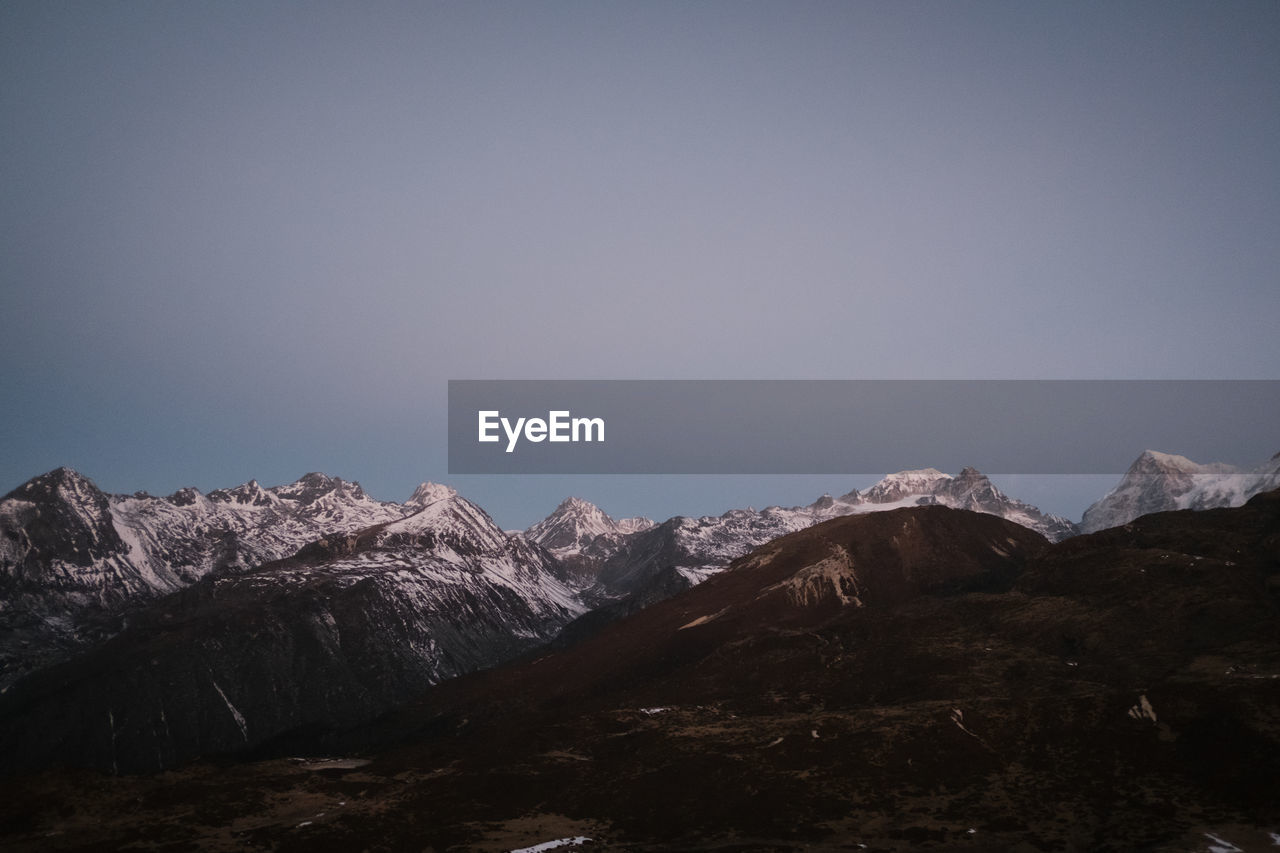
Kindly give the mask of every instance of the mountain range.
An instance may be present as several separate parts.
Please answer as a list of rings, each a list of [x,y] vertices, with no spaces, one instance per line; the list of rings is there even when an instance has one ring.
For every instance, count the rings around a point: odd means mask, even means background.
[[[441,682],[375,720],[346,727],[312,728],[251,758],[190,763],[165,773],[113,778],[53,772],[0,783],[0,837],[10,850],[167,849],[532,851],[591,845],[620,851],[705,850],[1239,851],[1271,848],[1280,825],[1280,492],[1272,490],[1237,508],[1155,513],[1100,532],[1052,543],[1031,529],[991,515],[930,504],[833,518],[758,546],[700,584],[560,650],[541,650],[493,668]],[[25,717],[4,705],[0,755],[54,753],[66,759],[87,740],[61,752],[49,733],[63,730],[53,712],[146,668],[159,645],[116,666],[104,656],[95,688],[42,703],[28,691]],[[206,702],[207,726],[236,725],[232,704],[248,722],[255,700],[227,693]],[[106,750],[110,710],[91,705]],[[260,638],[264,629],[243,613],[236,620]],[[435,541],[456,536],[450,521]]]
[[[107,495],[86,477],[62,467],[28,481],[0,499],[0,688],[24,673],[109,636],[121,628],[121,614],[143,603],[185,588],[213,573],[232,574],[291,556],[302,547],[336,531],[354,531],[398,519],[418,510],[432,491],[424,484],[404,506],[371,500],[357,484],[313,473],[285,486],[263,488],[255,481],[204,495],[190,487],[163,498],[145,494]]]
[[[525,532],[505,533],[478,507],[444,485],[422,484],[404,504],[374,501],[356,484],[314,473],[286,486],[262,488],[255,482],[205,495],[187,488],[168,497],[107,495],[75,471],[60,469],[29,481],[0,500],[0,713],[8,731],[0,766],[33,769],[55,762],[85,763],[114,771],[153,770],[212,753],[281,748],[312,733],[359,725],[441,681],[517,657],[554,640],[561,648],[580,642],[604,627],[721,572],[730,562],[775,539],[833,519],[916,506],[942,506],[996,515],[1058,542],[1078,532],[1073,524],[1006,496],[973,468],[953,476],[931,469],[899,472],[866,489],[800,507],[733,510],[715,517],[613,520],[596,506],[573,497]],[[1150,465],[1177,458],[1147,452],[1086,519],[1121,518],[1160,496],[1144,485]],[[1263,471],[1241,489],[1200,490],[1201,501],[1239,502],[1274,476]],[[1137,491],[1143,500],[1119,500]]]

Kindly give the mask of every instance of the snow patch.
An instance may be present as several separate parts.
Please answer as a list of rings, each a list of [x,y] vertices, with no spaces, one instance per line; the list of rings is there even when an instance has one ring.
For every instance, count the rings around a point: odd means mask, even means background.
[[[513,850],[509,853],[540,853],[562,847],[572,847],[579,846],[592,842],[591,838],[584,836],[562,838],[542,843],[532,846]]]
[[[1210,839],[1209,853],[1245,853],[1242,849],[1227,841],[1211,833],[1204,833],[1205,837]]]
[[[248,741],[246,720],[238,710],[234,707],[218,684],[211,679],[211,684],[223,700],[236,722],[241,732],[244,739]]]

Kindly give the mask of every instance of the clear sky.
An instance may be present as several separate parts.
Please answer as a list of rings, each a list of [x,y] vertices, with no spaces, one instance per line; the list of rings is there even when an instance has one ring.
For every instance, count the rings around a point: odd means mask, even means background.
[[[735,505],[797,502],[864,483],[850,478],[448,478],[443,417],[448,378],[1280,378],[1280,2],[559,2],[4,2],[0,18],[0,492],[59,464],[78,468],[111,492],[287,482],[312,469],[358,480],[377,498],[404,500],[419,480],[451,481],[508,527],[525,526],[574,492],[616,515],[719,512]],[[1077,518],[1087,499],[1059,484],[1020,483],[1015,493]]]

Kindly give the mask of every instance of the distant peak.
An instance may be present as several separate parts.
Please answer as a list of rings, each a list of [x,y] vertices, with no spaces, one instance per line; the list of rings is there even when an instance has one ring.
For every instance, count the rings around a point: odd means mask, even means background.
[[[1147,449],[1143,451],[1131,466],[1131,470],[1142,471],[1154,469],[1194,472],[1202,468],[1200,464],[1184,456]]]
[[[890,481],[911,481],[945,479],[950,479],[950,475],[947,474],[934,468],[926,468],[924,469],[909,469],[886,475],[883,480]]]
[[[407,503],[411,505],[424,507],[430,504],[457,496],[457,490],[447,485],[430,482],[424,482],[418,486],[410,497]]]
[[[100,490],[90,479],[71,468],[63,466],[37,476],[10,492],[6,497],[15,497],[25,499],[32,499],[58,494],[65,498],[73,494],[101,494]]]
[[[338,478],[334,478],[320,472],[309,472],[297,480],[293,485],[303,486],[311,488],[324,487],[330,487],[342,481]],[[256,486],[257,484],[255,480],[251,480],[250,484]]]
[[[531,541],[550,549],[580,549],[602,534],[620,532],[616,522],[597,506],[580,498],[570,496],[564,499],[550,515],[528,528],[526,534]]]
[[[52,483],[92,483],[89,479],[70,467],[62,466],[37,477],[31,481],[42,481]]]
[[[276,499],[271,493],[261,487],[254,478],[245,483],[229,489],[218,489],[210,492],[208,498],[217,503],[232,503],[242,505],[248,505],[267,506]],[[179,505],[186,505],[194,502],[194,496],[184,497]],[[181,490],[177,495],[188,490]]]
[[[638,516],[616,520],[616,526],[619,532],[624,533],[632,533],[639,532],[651,528],[656,525],[653,520],[643,516]]]
[[[194,504],[203,497],[200,491],[194,487],[185,487],[177,490],[165,498],[166,501],[177,506],[188,506]]]
[[[556,513],[565,512],[598,512],[601,510],[595,504],[577,497],[571,496],[566,498],[560,503],[556,509]]]

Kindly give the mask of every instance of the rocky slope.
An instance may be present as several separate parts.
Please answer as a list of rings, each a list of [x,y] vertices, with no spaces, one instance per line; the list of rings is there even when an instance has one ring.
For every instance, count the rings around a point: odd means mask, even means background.
[[[1138,457],[1115,488],[1085,511],[1080,527],[1085,533],[1125,524],[1141,515],[1179,509],[1204,509],[1242,505],[1253,495],[1280,487],[1280,453],[1254,469],[1244,469],[1219,463],[1200,464],[1181,456],[1148,450]]]
[[[10,770],[61,763],[88,765],[119,772],[160,769],[197,756],[285,743],[307,730],[341,728],[366,721],[436,682],[503,661],[547,641],[583,609],[549,553],[520,537],[507,537],[480,508],[445,487],[422,487],[410,503],[419,509],[409,516],[354,532],[331,534],[299,550],[296,556],[232,575],[212,575],[133,614],[128,628],[106,644],[69,662],[32,674],[0,697],[0,765]]]

